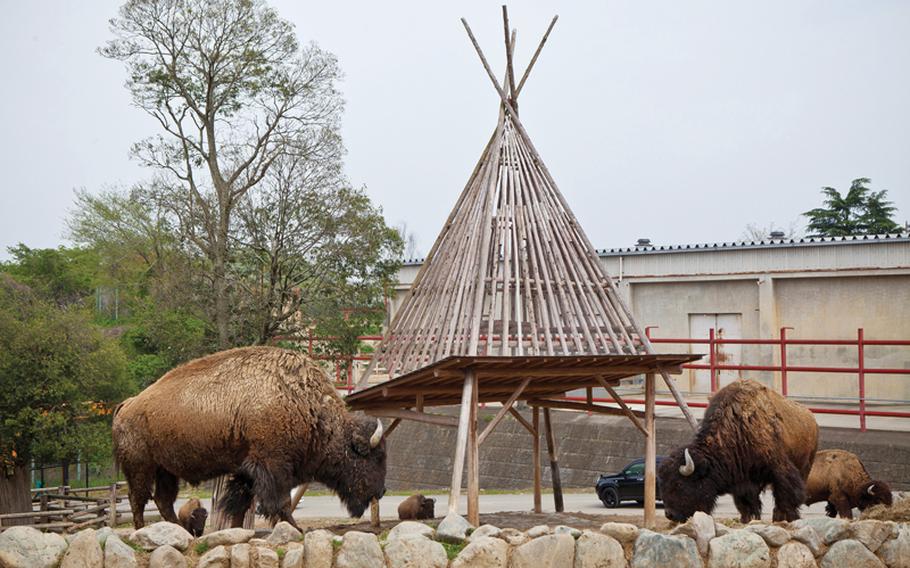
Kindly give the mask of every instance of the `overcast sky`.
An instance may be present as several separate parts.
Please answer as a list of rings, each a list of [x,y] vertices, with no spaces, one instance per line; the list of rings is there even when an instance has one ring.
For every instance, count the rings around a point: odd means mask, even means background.
[[[902,223],[910,217],[910,1],[699,2],[513,2],[509,13],[518,31],[516,62],[522,70],[552,15],[561,17],[520,99],[523,124],[596,247],[629,246],[642,236],[659,245],[737,240],[748,223],[805,226],[800,213],[821,203],[820,186],[846,188],[854,177],[871,177],[874,189],[888,189]],[[301,41],[314,41],[337,55],[344,71],[346,170],[353,184],[365,186],[392,225],[405,222],[427,252],[495,125],[498,100],[458,20],[466,16],[497,72],[504,62],[500,8],[497,2],[315,2],[284,0],[271,3],[296,26]],[[0,167],[0,250],[20,242],[36,248],[64,243],[64,222],[76,188],[99,189],[106,185],[127,184],[151,175],[128,158],[130,144],[156,132],[154,120],[130,105],[122,63],[101,58],[94,50],[110,37],[106,21],[116,13],[120,1],[0,1]]]

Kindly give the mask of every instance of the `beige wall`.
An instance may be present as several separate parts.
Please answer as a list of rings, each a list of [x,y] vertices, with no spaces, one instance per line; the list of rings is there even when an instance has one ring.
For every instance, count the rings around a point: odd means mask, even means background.
[[[910,238],[854,239],[738,247],[726,245],[689,250],[608,251],[599,259],[618,282],[619,288],[641,326],[660,326],[651,333],[656,337],[689,337],[689,314],[741,314],[743,338],[778,338],[781,326],[793,327],[788,336],[797,339],[856,339],[857,328],[864,327],[866,339],[910,339]],[[858,393],[856,375],[790,373],[789,391],[796,396],[827,398],[845,397],[854,400]],[[789,364],[812,366],[856,366],[856,346],[792,346],[788,348]],[[867,375],[867,398],[910,400],[910,375]],[[865,348],[866,365],[910,369],[910,347],[869,347]],[[743,364],[779,365],[780,348],[776,346],[743,346],[742,359]],[[392,309],[397,309],[420,265],[407,265],[399,273],[401,285]],[[744,371],[743,376],[780,386],[780,373]],[[705,347],[663,344],[656,346],[663,352],[707,352]],[[686,373],[676,378],[679,388],[688,389],[692,375]]]

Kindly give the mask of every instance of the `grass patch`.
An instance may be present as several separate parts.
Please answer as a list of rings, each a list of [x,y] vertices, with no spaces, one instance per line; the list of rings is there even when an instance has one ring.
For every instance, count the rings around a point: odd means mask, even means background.
[[[137,552],[144,553],[146,552],[144,548],[138,544],[128,539],[125,538],[121,540],[135,551]]]
[[[278,547],[275,551],[280,561],[281,560],[283,559],[286,553],[286,551],[284,548]]]
[[[203,541],[195,543],[194,550],[200,556],[206,553],[210,548],[210,544],[206,541]]]
[[[388,536],[390,532],[390,529],[386,529],[382,531],[378,537],[380,541],[384,541],[388,539]]]
[[[444,542],[440,542],[446,552],[448,560],[452,561],[457,557],[460,552],[464,549],[466,545],[465,543],[455,544]]]
[[[341,548],[342,544],[342,540],[333,539],[332,542],[333,550],[336,551]]]

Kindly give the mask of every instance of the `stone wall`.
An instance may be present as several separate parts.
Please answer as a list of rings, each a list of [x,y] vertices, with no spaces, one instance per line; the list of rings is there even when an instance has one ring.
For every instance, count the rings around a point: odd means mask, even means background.
[[[553,412],[554,431],[556,435],[561,477],[564,487],[593,487],[595,476],[601,473],[617,472],[631,460],[644,457],[644,438],[626,418],[570,412]],[[387,486],[393,490],[445,489],[450,485],[456,429],[404,421],[390,437]],[[904,432],[869,431],[865,433],[850,429],[822,428],[819,449],[840,448],[857,454],[866,466],[873,478],[889,482],[894,490],[910,490],[910,437]],[[508,415],[480,449],[480,485],[486,489],[527,489],[533,486],[531,437],[518,421]],[[690,441],[693,432],[682,419],[657,419],[659,456]],[[545,444],[541,444],[544,484],[549,487],[550,473]],[[486,409],[481,412],[480,427],[484,426],[497,409]],[[530,420],[530,411],[521,412]]]
[[[910,566],[910,523],[870,520],[853,522],[826,518],[775,524],[754,523],[742,528],[730,528],[701,512],[666,535],[623,523],[606,523],[598,530],[579,530],[566,526],[537,526],[525,531],[484,525],[475,529],[454,513],[440,522],[437,528],[408,520],[379,535],[351,530],[341,537],[323,529],[302,533],[282,522],[265,538],[255,538],[252,530],[230,529],[207,534],[195,540],[179,526],[162,521],[136,531],[120,529],[85,530],[67,538],[43,533],[29,527],[13,527],[0,534],[0,565],[4,568],[174,568],[364,568],[604,568],[691,566],[760,568],[783,567],[830,567],[853,566],[894,568]]]

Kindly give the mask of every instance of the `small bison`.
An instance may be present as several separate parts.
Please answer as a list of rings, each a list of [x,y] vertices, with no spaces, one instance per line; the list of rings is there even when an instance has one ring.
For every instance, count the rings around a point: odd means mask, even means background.
[[[820,450],[814,461],[807,483],[806,490],[807,496],[805,501],[807,505],[821,501],[827,501],[826,511],[829,517],[839,516],[852,520],[852,508],[857,507],[861,512],[872,505],[883,504],[890,507],[893,501],[891,489],[887,483],[879,480],[873,480],[858,457],[854,454],[843,450]]]
[[[421,494],[415,494],[404,500],[398,507],[398,515],[400,520],[425,519],[433,519],[435,516],[435,499],[431,498],[427,498]]]
[[[203,534],[208,514],[207,510],[203,508],[198,498],[191,498],[178,511],[178,515],[179,524],[195,537],[199,537]]]
[[[719,495],[731,493],[743,524],[761,517],[760,493],[768,485],[772,485],[775,504],[773,521],[791,521],[799,518],[798,510],[805,500],[805,485],[817,448],[818,428],[810,410],[751,380],[741,380],[731,384],[714,394],[695,438],[688,446],[675,450],[661,464],[658,471],[658,480],[667,518],[677,522],[685,521],[697,511],[712,513]]]

